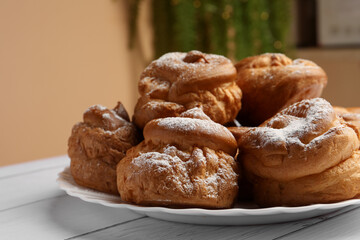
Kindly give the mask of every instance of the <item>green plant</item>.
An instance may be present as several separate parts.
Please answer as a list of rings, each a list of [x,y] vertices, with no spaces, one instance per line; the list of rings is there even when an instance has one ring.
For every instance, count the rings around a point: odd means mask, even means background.
[[[224,55],[236,60],[252,55],[268,52],[279,52],[286,53],[288,49],[287,39],[290,20],[290,0],[152,0],[152,5],[151,9],[153,18],[154,44],[155,56],[156,58],[168,52],[177,51],[185,52],[196,49],[205,52]],[[132,10],[130,23],[131,43],[136,35],[136,30],[137,10],[141,0],[132,0],[131,8]]]

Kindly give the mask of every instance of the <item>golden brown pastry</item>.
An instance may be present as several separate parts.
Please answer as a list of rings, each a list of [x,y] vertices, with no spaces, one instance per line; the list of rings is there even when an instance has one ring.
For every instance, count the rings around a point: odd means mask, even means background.
[[[195,107],[200,107],[213,121],[223,124],[233,120],[236,116],[241,107],[241,91],[235,82],[236,76],[236,70],[230,60],[222,56],[202,53],[198,51],[192,51],[187,53],[180,53],[178,52],[165,54],[157,60],[153,61],[142,73],[138,88],[141,95],[136,105],[133,120],[136,125],[142,129],[146,123],[153,119],[159,118],[179,116],[182,112]]]
[[[74,179],[77,184],[103,192],[114,194],[118,194],[116,182],[116,164],[124,157],[127,150],[139,142],[139,136],[135,127],[129,120],[128,115],[120,101],[112,111],[100,105],[95,105],[86,110],[83,116],[83,121],[75,125],[72,130],[72,133],[68,141],[68,154],[71,160],[70,170]]]
[[[277,206],[281,205],[292,206],[306,205],[320,203],[331,203],[359,197],[360,191],[360,151],[356,150],[351,156],[337,165],[318,174],[310,175],[297,179],[286,182],[281,182],[257,177],[254,181],[256,186],[255,198],[260,206]]]
[[[269,118],[273,116],[282,109],[296,102],[307,99],[319,97],[327,83],[327,77],[324,71],[314,63],[308,60],[298,59],[294,61],[282,54],[268,53],[260,55],[249,57],[242,60],[235,65],[237,72],[237,83],[243,92],[242,108],[237,118],[243,126],[257,126]]]
[[[129,202],[144,205],[180,207],[227,208],[232,206],[237,195],[238,189],[237,178],[238,180],[237,167],[234,157],[237,151],[236,140],[226,128],[210,120],[198,107],[187,111],[176,117],[169,117],[150,121],[144,128],[144,141],[128,151],[126,157],[117,165],[117,177],[118,189],[122,199]]]
[[[335,112],[347,122],[355,126],[360,129],[360,107],[351,107],[349,108],[337,107],[338,106],[334,107]]]
[[[257,127],[249,128],[230,128],[237,138],[240,151],[239,157],[242,163],[248,179],[253,184],[254,200],[261,206],[278,206],[282,205],[291,206],[306,205],[316,203],[326,203],[344,200],[356,197],[360,192],[359,137],[358,130],[347,123],[337,115],[332,107],[326,100],[319,98],[304,100],[288,107]]]

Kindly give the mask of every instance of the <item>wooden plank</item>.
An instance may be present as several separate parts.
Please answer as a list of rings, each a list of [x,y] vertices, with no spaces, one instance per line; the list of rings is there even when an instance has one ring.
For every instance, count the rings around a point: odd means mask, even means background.
[[[61,156],[55,157],[39,160],[38,160],[26,163],[18,164],[2,167],[0,169],[0,180],[7,177],[19,175],[29,172],[47,170],[45,169],[50,169],[56,167],[64,167],[68,165],[70,165],[70,161],[68,157],[65,155]]]
[[[42,171],[31,171],[26,173],[13,175],[0,179],[0,186],[2,198],[1,196],[0,201],[0,211],[19,206],[44,199],[50,198],[62,195],[66,193],[59,188],[56,182],[57,174],[63,170],[63,166],[61,166]]]
[[[111,225],[138,218],[142,216],[123,209],[115,209],[85,202],[81,200],[66,195],[58,186],[56,182],[58,173],[62,171],[64,167],[68,165],[68,159],[65,157],[59,157],[1,168],[0,187],[2,191],[2,196],[0,199],[0,233],[1,239],[51,239],[68,238],[72,236],[81,234]]]
[[[343,210],[323,216],[296,222],[269,225],[247,226],[208,226],[184,224],[162,221],[149,218],[139,219],[135,221],[128,222],[96,231],[85,235],[71,238],[72,239],[101,239],[105,240],[110,239],[173,239],[177,240],[188,239],[275,239],[306,228],[315,224],[326,220],[349,210],[350,209],[343,209]]]
[[[65,167],[69,165],[69,160],[67,156],[60,156],[27,163],[14,165],[0,168],[0,187],[2,195],[0,199],[0,211],[24,205],[44,199],[52,198],[58,196],[65,195],[65,191],[60,190],[56,182],[58,175]]]
[[[73,238],[71,239],[101,239],[105,240],[112,239],[160,239],[158,240],[167,239],[181,240],[186,239],[263,239],[270,239],[280,235],[279,230],[288,233],[292,228],[285,224],[275,225],[245,226],[204,226],[200,225],[184,224],[162,221],[149,218],[145,218],[112,227],[85,235]],[[264,236],[265,234],[265,238],[261,238]]]
[[[33,164],[23,164],[0,169],[0,187],[2,194],[0,201],[0,233],[1,239],[113,239],[254,239],[312,239],[331,238],[352,239],[360,237],[357,219],[360,219],[360,208],[349,207],[327,215],[301,221],[281,224],[250,226],[204,226],[161,221],[136,214],[128,210],[112,208],[85,202],[79,199],[68,196],[58,188],[56,181],[57,175],[68,164],[66,156],[39,161]]]
[[[73,197],[64,195],[50,199],[40,200],[37,202],[0,212],[0,238],[5,240],[10,239],[63,239],[93,231],[109,226],[125,222],[144,217],[125,209],[116,209],[103,206],[96,204],[88,203]]]
[[[355,208],[357,209],[333,216],[329,218],[325,221],[321,221],[316,224],[310,225],[307,228],[284,235],[281,239],[343,239],[360,239],[360,208]]]

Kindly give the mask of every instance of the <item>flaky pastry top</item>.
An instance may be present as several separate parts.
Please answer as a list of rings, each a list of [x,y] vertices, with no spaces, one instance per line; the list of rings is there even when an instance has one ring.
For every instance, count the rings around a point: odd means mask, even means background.
[[[195,146],[185,151],[169,144],[156,144],[144,141],[128,151],[127,156],[117,165],[117,175],[119,191],[123,200],[138,204],[147,205],[179,207],[227,208],[232,206],[238,190],[237,182],[238,178],[237,169],[237,165],[233,157],[221,151],[216,151],[206,147],[200,148]]]
[[[209,117],[205,115],[201,109],[195,108],[196,109],[191,109],[183,113],[178,117],[173,117],[157,119],[151,121],[144,127],[144,135],[145,141],[151,141],[154,143],[158,143],[175,144],[179,146],[186,146],[191,147],[195,146],[202,147],[207,147],[214,150],[221,150],[233,156],[235,156],[237,149],[236,140],[227,128],[219,124],[212,121]]]
[[[269,118],[273,116],[282,109],[296,102],[306,99],[320,97],[323,89],[327,83],[327,77],[323,69],[313,62],[305,59],[298,59],[292,60],[283,54],[277,53],[265,53],[265,54],[249,57],[242,60],[235,64],[237,71],[237,82],[243,93],[243,105],[240,114],[240,120],[251,126],[257,126]]]
[[[83,122],[78,123],[73,127],[71,135],[68,142],[68,153],[71,158],[83,159],[84,160],[97,159],[106,163],[115,168],[115,165],[124,157],[127,150],[131,147],[139,142],[139,135],[134,125],[129,121],[129,117],[122,104],[119,101],[117,105],[113,110],[100,105],[93,105],[84,112],[83,117]]]
[[[254,128],[232,128],[233,133],[238,139],[238,143],[245,168],[250,172],[258,176],[266,178],[274,179],[278,181],[287,181],[313,174],[319,173],[329,168],[350,157],[359,147],[359,140],[357,131],[352,128],[336,115],[334,110],[330,104],[325,100],[321,98],[310,99],[293,104],[259,126]]]
[[[205,54],[198,51],[192,51],[188,53],[175,52],[166,54],[151,63],[144,71],[141,76],[141,79],[152,78],[161,80],[165,80],[169,83],[163,82],[164,88],[171,83],[171,86],[169,90],[169,100],[177,100],[176,97],[185,93],[201,90],[211,89],[223,83],[229,82],[233,82],[236,75],[236,70],[230,60],[220,55],[209,54]],[[142,84],[139,88],[140,94],[148,93],[151,89],[142,88]]]
[[[250,71],[250,75],[255,75],[257,70],[265,71],[269,71],[267,76],[263,76],[266,78],[273,78],[269,73],[275,74],[279,71],[287,71],[295,75],[307,75],[311,76],[318,75],[323,78],[327,78],[324,72],[317,64],[309,60],[303,59],[297,59],[293,60],[289,58],[285,55],[280,53],[265,53],[260,55],[248,57],[235,64],[235,66],[238,71],[247,69]]]
[[[147,122],[153,119],[168,117],[177,117],[181,113],[187,110],[195,107],[199,107],[214,121],[222,124],[233,120],[241,107],[241,91],[235,82],[236,76],[236,70],[231,61],[223,56],[211,54],[207,54],[196,51],[191,51],[187,53],[175,52],[166,54],[151,63],[143,72],[140,79],[138,87],[140,97],[136,105],[134,113],[134,122],[139,128],[143,128]]]

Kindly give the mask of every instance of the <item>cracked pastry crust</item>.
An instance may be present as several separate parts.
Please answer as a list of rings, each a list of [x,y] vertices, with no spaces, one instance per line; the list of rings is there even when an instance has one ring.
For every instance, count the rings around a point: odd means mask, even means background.
[[[273,53],[268,53],[260,55],[249,57],[242,60],[235,64],[237,71],[237,78],[236,82],[241,89],[243,94],[242,108],[237,118],[240,123],[246,126],[258,126],[266,120],[274,115],[281,110],[296,102],[306,99],[320,97],[323,89],[327,83],[327,77],[324,71],[317,65],[311,61],[302,59],[291,60],[283,54]]]
[[[326,100],[319,98],[304,100],[288,107],[257,127],[249,128],[231,128],[238,141],[240,153],[239,157],[243,165],[246,176],[253,185],[254,199],[260,206],[277,206],[282,205],[291,206],[306,205],[316,203],[323,203],[334,202],[353,198],[359,194],[360,168],[358,164],[359,160],[359,133],[358,129],[339,118],[332,107]]]
[[[144,131],[144,141],[128,151],[126,157],[117,165],[117,177],[119,192],[123,200],[142,205],[178,207],[229,208],[233,205],[238,191],[238,168],[234,158],[236,151],[236,140],[226,128],[212,121],[199,109],[193,109],[183,113],[180,117],[172,117],[153,120],[146,125]],[[221,132],[216,133],[221,128]],[[202,137],[200,142],[198,137]]]
[[[144,71],[141,76],[138,87],[140,96],[136,105],[133,118],[134,123],[141,129],[152,119],[168,117],[176,117],[186,110],[198,107],[202,109],[213,121],[222,124],[232,121],[236,116],[241,107],[241,98],[242,94],[240,89],[235,82],[236,76],[236,70],[230,60],[222,56],[202,53],[198,51],[192,51],[187,53],[174,52],[166,54],[151,63]]]
[[[139,142],[139,135],[134,125],[129,120],[128,114],[120,102],[112,111],[100,105],[95,105],[86,110],[83,116],[83,122],[78,123],[73,127],[71,135],[68,141],[68,154],[71,160],[70,169],[72,175],[76,183],[82,186],[97,190],[103,192],[114,194],[118,194],[116,182],[116,165],[125,155],[127,150]]]

